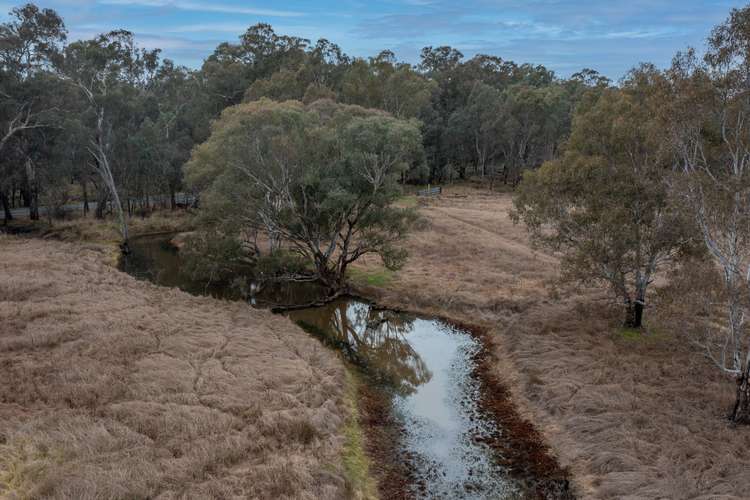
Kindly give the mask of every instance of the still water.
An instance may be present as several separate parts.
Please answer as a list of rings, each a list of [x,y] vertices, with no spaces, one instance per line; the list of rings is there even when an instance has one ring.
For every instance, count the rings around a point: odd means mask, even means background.
[[[482,442],[502,431],[478,406],[480,385],[473,375],[473,358],[482,345],[469,333],[441,321],[377,308],[356,298],[342,298],[323,306],[289,311],[287,315],[305,329],[338,349],[367,375],[366,379],[386,392],[390,397],[392,412],[402,429],[399,447],[414,477],[413,494],[416,498],[475,499],[496,499],[525,498],[521,487],[499,464],[492,450]],[[223,298],[240,300],[242,295],[225,286],[202,284],[189,279],[181,270],[182,264],[178,251],[169,244],[170,236],[135,238],[131,243],[132,255],[121,264],[123,270],[137,277],[197,294],[209,294]],[[254,299],[257,303],[307,303],[315,291],[310,289],[294,290],[278,287],[265,290]]]

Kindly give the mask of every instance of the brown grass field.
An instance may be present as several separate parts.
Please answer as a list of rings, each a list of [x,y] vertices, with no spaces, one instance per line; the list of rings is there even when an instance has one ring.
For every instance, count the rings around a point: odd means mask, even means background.
[[[112,498],[341,498],[352,493],[341,460],[350,402],[345,398],[347,377],[341,361],[285,318],[238,303],[223,302],[139,282],[104,263],[107,251],[95,246],[0,236],[0,498]]]
[[[697,322],[696,312],[683,297],[668,297],[668,289],[653,295],[669,306],[647,310],[647,329],[642,333],[620,330],[621,310],[612,305],[603,289],[585,290],[554,286],[560,268],[556,257],[531,250],[524,228],[513,224],[508,215],[511,196],[455,186],[421,209],[427,226],[409,239],[410,258],[402,270],[393,274],[380,272],[376,261],[366,262],[355,274],[365,293],[377,295],[382,304],[452,317],[458,321],[483,327],[488,331],[498,358],[497,375],[506,383],[523,415],[536,424],[562,465],[570,467],[576,494],[584,499],[750,499],[750,428],[731,428],[723,418],[733,401],[732,383],[720,375],[689,342],[684,330]],[[378,288],[363,284],[378,282]]]
[[[337,498],[358,496],[346,470],[348,462],[361,470],[363,457],[346,450],[352,401],[345,370],[334,354],[283,318],[236,303],[201,298],[139,282],[105,264],[110,252],[98,245],[0,237],[0,498]],[[622,312],[600,288],[578,289],[557,284],[558,258],[531,249],[525,231],[509,219],[510,195],[453,186],[421,209],[426,224],[406,242],[412,256],[400,272],[383,272],[376,259],[363,263],[351,275],[363,291],[384,305],[443,316],[484,329],[494,349],[496,376],[507,386],[522,415],[535,424],[563,466],[569,467],[577,496],[595,499],[750,499],[750,428],[731,428],[723,418],[733,399],[732,386],[689,343],[688,332],[706,321],[688,290],[702,289],[694,268],[681,275],[680,284],[653,292],[644,332],[623,331],[619,326]],[[71,224],[48,235],[55,239],[108,239],[102,231]],[[155,226],[169,228],[183,223],[166,219]]]

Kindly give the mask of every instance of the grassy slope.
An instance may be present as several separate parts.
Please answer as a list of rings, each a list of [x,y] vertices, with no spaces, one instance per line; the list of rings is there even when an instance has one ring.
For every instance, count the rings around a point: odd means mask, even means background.
[[[54,498],[214,497],[307,498],[339,498],[352,487],[340,459],[347,436],[344,432],[351,410],[347,401],[345,370],[335,355],[286,319],[239,304],[193,296],[139,282],[103,264],[105,251],[98,247],[0,236],[0,485],[0,496],[48,496]]]
[[[612,308],[602,290],[551,289],[559,268],[556,257],[531,251],[524,231],[509,220],[510,196],[456,187],[421,210],[429,226],[411,237],[408,244],[411,255],[406,267],[370,291],[384,304],[449,315],[461,321],[489,328],[500,362],[496,371],[510,387],[522,411],[536,422],[563,464],[571,466],[578,494],[587,498],[747,498],[750,485],[750,428],[730,429],[721,417],[732,402],[732,386],[690,346],[677,324],[652,314],[647,319],[654,328],[642,335],[621,331],[618,325],[621,311]],[[379,276],[379,264],[374,259],[359,266],[356,276]],[[688,318],[695,312],[686,308],[670,314]]]

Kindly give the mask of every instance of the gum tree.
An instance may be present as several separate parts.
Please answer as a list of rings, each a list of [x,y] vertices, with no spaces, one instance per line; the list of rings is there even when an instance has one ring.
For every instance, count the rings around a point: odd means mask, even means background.
[[[750,7],[733,11],[728,20],[715,28],[709,40],[708,50],[703,60],[697,59],[693,51],[678,55],[669,73],[673,100],[665,117],[677,158],[677,167],[685,174],[681,184],[687,203],[693,210],[700,236],[722,275],[724,286],[726,320],[720,327],[712,330],[699,342],[707,355],[723,373],[735,378],[737,385],[736,401],[730,414],[731,421],[750,423],[750,336],[746,319],[749,313],[750,287]]]
[[[56,104],[52,95],[58,82],[54,75],[54,67],[66,38],[65,24],[56,12],[50,9],[41,9],[31,3],[12,9],[9,22],[0,24],[0,204],[3,208],[5,221],[9,220],[11,216],[6,189],[12,179],[24,178],[30,200],[30,214],[33,219],[38,219],[36,169],[21,137],[41,129],[49,129],[58,118]]]
[[[539,170],[526,173],[514,199],[514,217],[526,224],[535,242],[561,252],[564,278],[581,282],[603,282],[626,307],[624,326],[641,328],[648,288],[659,269],[672,261],[689,243],[688,225],[679,211],[671,210],[667,181],[671,165],[660,124],[656,118],[660,97],[658,81],[661,77],[653,68],[647,67],[632,72],[622,89],[606,89],[574,117],[572,133],[566,150],[560,159],[547,162]]]
[[[261,233],[270,241],[268,253],[291,252],[305,260],[315,272],[315,276],[333,292],[343,289],[348,265],[365,255],[378,254],[388,268],[398,268],[406,255],[396,245],[404,236],[413,215],[410,211],[394,207],[393,203],[400,193],[397,179],[411,164],[422,160],[421,136],[417,122],[397,119],[383,112],[321,100],[306,106],[294,101],[278,103],[264,99],[228,108],[214,125],[210,139],[196,149],[187,167],[188,182],[201,193],[206,220],[216,233],[240,239],[249,254],[262,254],[254,236]]]
[[[128,236],[128,226],[120,196],[112,156],[118,131],[114,128],[119,116],[127,115],[127,111],[121,113],[123,107],[137,98],[137,94],[148,86],[158,66],[158,50],[150,51],[136,47],[132,33],[122,30],[101,34],[93,39],[71,43],[65,50],[64,72],[65,78],[80,90],[88,105],[87,115],[90,119],[91,136],[87,149],[92,159],[92,167],[100,177],[113,201],[113,207],[119,218],[123,250],[127,252]]]

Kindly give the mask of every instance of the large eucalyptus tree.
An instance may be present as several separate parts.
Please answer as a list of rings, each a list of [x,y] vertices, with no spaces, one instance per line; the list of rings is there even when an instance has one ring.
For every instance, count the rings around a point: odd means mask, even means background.
[[[254,237],[260,232],[271,241],[269,252],[289,251],[303,258],[314,270],[316,277],[334,292],[344,287],[348,265],[367,254],[378,254],[387,267],[395,268],[402,263],[406,254],[395,244],[404,237],[412,212],[392,206],[400,192],[398,181],[402,172],[412,163],[422,161],[421,136],[417,122],[397,119],[383,112],[323,100],[307,105],[292,101],[279,103],[264,99],[228,108],[214,125],[210,139],[195,150],[187,168],[188,181],[202,192],[203,210],[221,235],[241,240],[249,253],[261,253]]]

